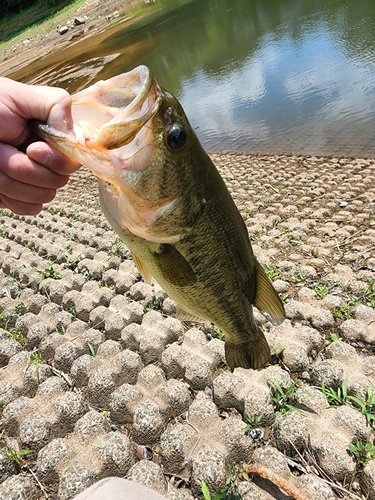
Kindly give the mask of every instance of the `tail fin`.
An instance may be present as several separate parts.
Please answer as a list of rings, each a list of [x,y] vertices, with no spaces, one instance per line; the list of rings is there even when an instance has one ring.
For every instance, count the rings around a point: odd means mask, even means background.
[[[243,344],[236,345],[225,342],[225,355],[228,366],[232,368],[239,367],[257,369],[261,368],[269,362],[271,353],[266,339],[263,332],[260,331],[259,337],[254,342],[253,340]]]

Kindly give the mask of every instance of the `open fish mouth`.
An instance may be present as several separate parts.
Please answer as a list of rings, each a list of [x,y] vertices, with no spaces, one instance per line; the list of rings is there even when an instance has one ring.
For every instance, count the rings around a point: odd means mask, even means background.
[[[145,66],[139,66],[130,72],[116,76],[105,81],[99,81],[92,86],[74,95],[72,99],[72,110],[75,134],[80,138],[82,144],[92,149],[103,150],[110,150],[119,148],[131,142],[140,130],[157,112],[161,98],[161,91],[151,71]]]
[[[139,66],[132,70],[104,81],[100,81],[72,96],[72,114],[74,127],[70,133],[63,133],[44,123],[34,120],[30,125],[36,133],[67,156],[90,168],[95,175],[103,180],[117,184],[122,170],[129,169],[136,171],[141,170],[147,166],[153,153],[154,140],[152,131],[152,127],[145,126],[158,111],[162,98],[162,92],[151,71],[145,66]]]

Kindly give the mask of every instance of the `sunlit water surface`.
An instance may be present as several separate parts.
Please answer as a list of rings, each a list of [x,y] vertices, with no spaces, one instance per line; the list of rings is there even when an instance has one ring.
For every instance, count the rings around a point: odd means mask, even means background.
[[[208,151],[217,152],[320,154],[339,156],[375,157],[375,0],[208,0],[172,0],[156,6],[131,22],[121,22],[100,35],[95,35],[57,54],[47,57],[31,66],[20,76],[21,80],[62,86],[71,92],[82,89],[100,79],[105,79],[144,63],[152,69],[159,83],[179,99],[199,137]]]

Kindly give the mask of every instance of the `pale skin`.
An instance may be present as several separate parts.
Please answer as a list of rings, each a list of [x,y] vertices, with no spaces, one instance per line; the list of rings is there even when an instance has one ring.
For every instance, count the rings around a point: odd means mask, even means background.
[[[0,77],[0,208],[7,208],[20,215],[37,215],[42,209],[44,204],[52,201],[56,194],[56,190],[66,184],[71,174],[81,166],[69,159],[40,139],[32,132],[28,124],[29,119],[37,119],[50,125],[64,132],[71,130],[73,125],[71,114],[71,97],[65,90],[58,88],[23,84],[7,78]]]

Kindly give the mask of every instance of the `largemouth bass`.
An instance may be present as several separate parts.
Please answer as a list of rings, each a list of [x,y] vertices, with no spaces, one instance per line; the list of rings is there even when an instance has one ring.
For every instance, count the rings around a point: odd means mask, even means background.
[[[183,320],[209,320],[225,333],[225,353],[229,367],[260,368],[270,360],[270,350],[264,334],[253,318],[253,304],[275,324],[281,323],[285,315],[283,305],[263,269],[254,256],[246,226],[222,178],[192,129],[179,102],[168,92],[160,88],[149,69],[142,65],[129,72],[100,82],[72,96],[72,113],[75,126],[71,133],[63,133],[45,124],[34,122],[32,126],[39,136],[66,155],[90,169],[98,179],[102,210],[110,223],[129,249],[136,265],[146,282],[153,277],[177,304],[179,318]]]

